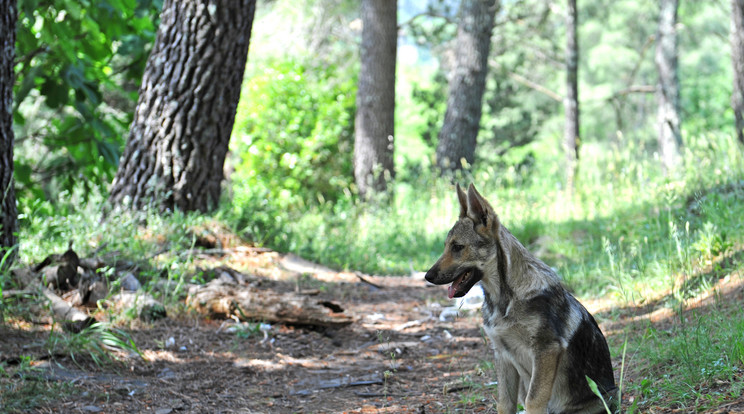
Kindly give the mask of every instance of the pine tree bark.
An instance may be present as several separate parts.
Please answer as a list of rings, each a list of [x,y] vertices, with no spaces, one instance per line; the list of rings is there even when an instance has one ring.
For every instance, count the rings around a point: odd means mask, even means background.
[[[354,157],[354,177],[360,195],[364,197],[375,191],[385,191],[389,180],[394,178],[394,129],[396,57],[397,45],[397,0],[363,0],[361,9],[362,25],[361,61],[356,102]]]
[[[490,50],[490,40],[493,30],[495,15],[499,5],[497,0],[463,0],[460,6],[460,20],[457,33],[455,49],[455,66],[449,78],[449,92],[443,125],[438,135],[438,143],[436,151],[436,163],[442,173],[462,169],[464,164],[472,165],[474,161],[477,138],[482,112],[482,100],[486,85],[487,61]]]
[[[680,152],[683,144],[681,138],[679,108],[679,97],[678,60],[676,27],[677,20],[678,0],[661,0],[660,5],[659,23],[656,42],[655,61],[659,77],[656,96],[658,105],[657,120],[659,152],[664,169],[668,173],[674,170],[679,164],[681,160]]]
[[[110,202],[114,205],[135,209],[150,205],[165,211],[207,211],[215,207],[219,201],[224,164],[243,78],[256,4],[256,0],[165,0],[156,41],[146,66],[134,119],[123,155],[111,189]]]
[[[730,37],[733,72],[733,82],[732,107],[734,111],[736,132],[739,142],[744,146],[744,0],[731,0],[731,18],[732,16]]]
[[[577,33],[577,13],[576,0],[568,0],[568,6],[566,18],[566,92],[564,99],[565,125],[564,130],[564,151],[566,155],[567,171],[567,188],[573,192],[574,183],[578,168],[580,140],[579,121],[578,82],[578,61],[579,57]]]
[[[2,260],[6,253],[17,244],[17,233],[18,229],[16,200],[15,195],[13,174],[14,134],[12,129],[13,87],[15,81],[14,66],[17,12],[16,0],[0,0],[0,263],[6,268],[10,265],[17,254],[17,249],[12,252],[4,262]]]

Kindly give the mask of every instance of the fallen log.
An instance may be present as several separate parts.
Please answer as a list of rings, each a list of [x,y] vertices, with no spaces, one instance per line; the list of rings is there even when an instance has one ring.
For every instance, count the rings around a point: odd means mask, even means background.
[[[96,319],[77,309],[62,299],[49,289],[43,286],[41,289],[44,296],[50,301],[52,310],[57,320],[61,321],[64,329],[74,333],[78,333],[95,323]]]
[[[353,317],[345,313],[342,307],[333,302],[319,300],[294,293],[282,293],[269,290],[260,290],[255,287],[247,285],[240,285],[219,279],[215,279],[205,285],[196,286],[191,289],[185,303],[201,313],[220,318],[237,318],[244,321],[248,320],[265,322],[330,327],[339,327],[347,325],[353,322]]]

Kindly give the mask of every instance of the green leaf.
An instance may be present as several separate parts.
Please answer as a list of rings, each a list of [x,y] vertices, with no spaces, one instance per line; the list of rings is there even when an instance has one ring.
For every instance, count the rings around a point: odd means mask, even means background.
[[[18,88],[15,93],[15,103],[16,109],[29,93],[36,85],[36,79],[37,75],[41,72],[41,68],[37,66],[30,69],[23,77]]]
[[[66,104],[69,99],[69,87],[58,79],[50,78],[46,78],[41,87],[40,93],[46,97],[46,104],[51,108],[56,109]]]
[[[64,9],[72,18],[76,20],[80,20],[83,16],[83,10],[78,0],[71,1],[66,1],[64,4]]]
[[[13,114],[13,121],[15,124],[20,126],[25,125],[26,120],[24,116],[18,111],[15,111]]]
[[[610,409],[604,399],[595,381],[594,381],[589,377],[585,375],[586,380],[591,390],[595,395],[599,397],[603,404],[607,413],[608,414],[612,414],[612,413]]]
[[[99,155],[101,155],[108,164],[112,166],[118,166],[119,159],[120,155],[118,150],[118,146],[110,142],[100,141],[96,142]]]
[[[77,64],[70,64],[63,69],[61,74],[63,79],[73,88],[77,89],[82,85],[85,80],[84,70]]]
[[[17,182],[24,184],[29,184],[31,181],[32,168],[28,165],[23,163],[16,163],[14,167],[14,175]]]

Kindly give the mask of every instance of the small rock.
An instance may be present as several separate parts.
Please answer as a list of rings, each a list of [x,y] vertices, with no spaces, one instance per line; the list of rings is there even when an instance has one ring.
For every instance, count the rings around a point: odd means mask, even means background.
[[[104,281],[99,279],[94,281],[90,284],[88,288],[89,294],[87,295],[87,299],[86,303],[92,304],[96,304],[100,300],[102,300],[107,297],[108,293],[108,289],[107,285]]]
[[[174,371],[167,367],[158,372],[157,377],[163,379],[171,379],[176,377],[176,375]]]
[[[453,321],[459,316],[459,312],[457,307],[448,307],[443,309],[439,316],[439,320],[443,322],[449,322]]]
[[[142,286],[138,280],[133,273],[129,272],[124,275],[120,278],[121,288],[127,291],[135,291],[139,290]]]

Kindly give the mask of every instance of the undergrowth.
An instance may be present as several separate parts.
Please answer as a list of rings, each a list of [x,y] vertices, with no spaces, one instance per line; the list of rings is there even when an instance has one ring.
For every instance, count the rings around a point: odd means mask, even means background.
[[[11,367],[4,363],[0,363],[0,406],[3,413],[25,413],[32,409],[36,409],[56,400],[62,395],[75,394],[75,386],[69,382],[48,381],[40,376],[40,371],[33,366],[33,358],[24,355],[20,360],[17,366]]]
[[[641,388],[641,394],[647,404],[671,403],[678,408],[695,409],[715,407],[727,399],[740,397],[742,392],[742,381],[744,375],[744,313],[740,308],[733,311],[680,314],[678,322],[665,331],[649,326],[644,335],[642,353],[648,365],[647,378],[651,378],[653,382],[644,384]]]
[[[122,330],[115,328],[109,322],[96,322],[77,333],[70,333],[58,332],[52,327],[46,345],[48,352],[52,355],[60,354],[69,356],[71,360],[77,364],[81,363],[80,358],[89,359],[95,365],[100,367],[113,361],[114,352],[122,352],[144,358],[129,334]]]
[[[561,188],[562,174],[554,152],[537,161],[530,171],[510,166],[485,166],[454,179],[464,185],[473,182],[494,207],[501,220],[521,242],[559,271],[568,287],[580,296],[608,297],[618,306],[599,318],[616,318],[623,314],[623,307],[649,305],[681,310],[686,300],[707,290],[723,277],[741,277],[744,242],[744,154],[732,136],[688,137],[684,165],[679,174],[667,176],[661,172],[658,161],[631,148],[587,143],[582,148],[582,162],[574,194]],[[261,185],[252,189],[235,180],[221,207],[212,217],[177,213],[165,217],[148,211],[104,217],[99,212],[105,196],[86,194],[87,203],[79,194],[67,193],[54,202],[40,200],[21,206],[21,261],[36,264],[49,254],[63,251],[71,239],[80,256],[101,255],[140,263],[146,290],[163,278],[173,282],[162,297],[176,304],[185,283],[200,277],[193,267],[194,229],[212,220],[226,225],[250,242],[293,253],[338,269],[349,269],[378,274],[403,275],[426,270],[441,253],[443,241],[459,211],[452,182],[422,171],[395,182],[391,194],[362,204],[350,190],[332,202],[320,198],[297,205],[275,202]],[[741,312],[730,314],[713,310],[705,314],[680,316],[667,331],[649,328],[641,335],[628,335],[628,364],[649,369],[646,375],[630,368],[625,372],[648,378],[628,382],[624,394],[633,396],[638,407],[651,404],[670,404],[679,407],[710,404],[740,393],[744,351],[744,317]],[[13,281],[5,274],[0,288],[12,288]],[[612,355],[619,355],[619,347],[611,340]],[[546,150],[536,142],[535,153]]]

